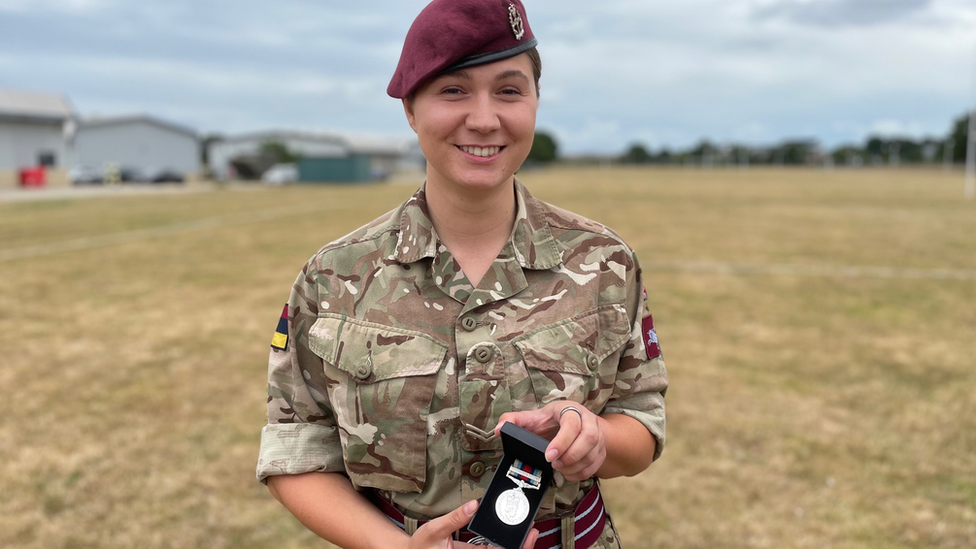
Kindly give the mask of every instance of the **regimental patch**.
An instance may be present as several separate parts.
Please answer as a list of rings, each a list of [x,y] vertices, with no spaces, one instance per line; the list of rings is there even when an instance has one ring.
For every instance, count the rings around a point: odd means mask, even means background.
[[[658,338],[655,330],[652,316],[649,314],[642,319],[642,334],[648,359],[653,359],[659,357],[662,353],[658,342]]]
[[[644,310],[642,322],[642,337],[645,347],[648,359],[653,359],[661,356],[662,352],[658,340],[654,325],[653,318],[649,310],[647,302],[647,293],[645,288],[643,294],[643,306]]]
[[[284,307],[271,343],[271,348],[282,350],[286,350],[288,341],[288,307],[287,303]]]

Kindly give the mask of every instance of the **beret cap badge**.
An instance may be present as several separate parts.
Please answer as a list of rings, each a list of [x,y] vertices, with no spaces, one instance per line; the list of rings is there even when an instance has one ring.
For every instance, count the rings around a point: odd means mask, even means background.
[[[516,40],[521,40],[524,34],[524,28],[521,16],[514,4],[509,4],[508,10],[509,12],[509,19],[512,30],[515,36]]]

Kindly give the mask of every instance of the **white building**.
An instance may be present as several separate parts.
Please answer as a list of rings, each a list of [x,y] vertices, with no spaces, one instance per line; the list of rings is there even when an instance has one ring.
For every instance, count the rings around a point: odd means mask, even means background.
[[[147,115],[104,118],[90,118],[79,121],[70,142],[72,165],[100,169],[107,164],[116,164],[123,168],[131,168],[144,173],[161,170],[173,171],[188,176],[196,173],[199,166],[199,142],[196,132],[191,129]]]
[[[369,156],[370,171],[378,178],[398,172],[411,162],[408,156],[413,140],[403,140],[346,136],[325,132],[290,130],[270,130],[232,136],[210,143],[208,150],[208,161],[214,177],[222,179],[236,178],[238,174],[233,165],[234,161],[242,158],[259,156],[263,144],[272,143],[283,145],[289,153],[308,158],[347,158],[353,156]]]
[[[40,165],[56,170],[67,167],[65,140],[66,133],[70,131],[73,110],[67,99],[61,95],[0,89],[0,188],[16,186],[18,170]]]

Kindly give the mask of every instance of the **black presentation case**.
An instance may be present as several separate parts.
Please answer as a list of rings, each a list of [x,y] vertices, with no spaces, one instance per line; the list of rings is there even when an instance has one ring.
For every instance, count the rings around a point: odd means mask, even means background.
[[[505,549],[520,549],[532,525],[544,497],[553,480],[554,471],[551,464],[545,459],[545,452],[550,442],[531,432],[507,422],[502,426],[501,433],[504,454],[480,503],[479,507],[468,528],[472,532]],[[509,468],[517,458],[542,472],[542,478],[539,489],[522,490],[529,503],[529,513],[522,523],[511,526],[498,519],[495,513],[495,503],[500,494],[512,488],[513,484],[506,476]]]

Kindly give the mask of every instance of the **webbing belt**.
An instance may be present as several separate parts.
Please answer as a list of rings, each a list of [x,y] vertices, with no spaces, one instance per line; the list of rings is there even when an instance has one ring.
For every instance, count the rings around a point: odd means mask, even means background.
[[[533,549],[586,549],[595,543],[603,532],[606,521],[606,515],[602,498],[596,485],[594,486],[579,503],[573,515],[562,517],[554,517],[534,522],[534,526],[539,532],[539,537]],[[375,491],[368,491],[371,501],[398,526],[407,531],[407,522],[418,525],[423,525],[427,520],[414,521],[408,518],[391,503],[375,495]],[[455,539],[464,542],[471,542],[477,536],[466,529],[461,529]],[[569,535],[570,530],[573,534]]]

